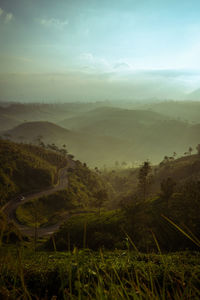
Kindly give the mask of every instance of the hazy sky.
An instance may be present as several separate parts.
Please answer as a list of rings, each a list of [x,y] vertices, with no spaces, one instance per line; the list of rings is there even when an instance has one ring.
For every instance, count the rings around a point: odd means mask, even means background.
[[[200,0],[75,0],[0,0],[0,100],[58,100],[75,100],[138,99],[155,97],[168,98],[184,98],[186,94],[200,87]]]

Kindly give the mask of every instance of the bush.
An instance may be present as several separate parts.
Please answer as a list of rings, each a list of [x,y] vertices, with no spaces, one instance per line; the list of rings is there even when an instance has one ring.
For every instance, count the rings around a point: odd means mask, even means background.
[[[75,247],[82,248],[84,247],[92,249],[98,249],[103,247],[107,249],[114,249],[116,246],[116,244],[122,243],[125,237],[123,230],[122,223],[123,215],[118,211],[112,211],[108,212],[105,212],[100,215],[94,214],[87,214],[75,216],[71,217],[67,222],[63,224],[58,232],[54,234],[54,239],[56,246],[57,250],[65,250],[72,249]],[[50,239],[46,244],[46,249],[53,249],[54,247],[52,239]]]

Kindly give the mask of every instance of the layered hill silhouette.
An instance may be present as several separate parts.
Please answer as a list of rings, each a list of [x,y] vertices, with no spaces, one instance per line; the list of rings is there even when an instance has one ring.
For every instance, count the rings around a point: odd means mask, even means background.
[[[149,158],[156,161],[162,158],[163,155],[173,153],[173,151],[179,152],[182,154],[184,150],[186,151],[190,145],[194,147],[198,143],[199,129],[199,125],[191,125],[186,122],[174,119],[152,111],[138,110],[128,110],[115,108],[105,107],[96,109],[73,118],[67,119],[61,122],[62,126],[77,130],[84,132],[89,132],[95,135],[107,135],[127,141],[131,144],[132,152],[137,158],[142,159]]]
[[[191,123],[199,123],[200,117],[200,102],[198,101],[162,101],[164,102],[160,102],[143,105],[142,109],[149,109],[153,111],[167,116],[175,119],[187,121]]]
[[[87,106],[77,104],[77,106],[71,108],[73,114],[67,114],[65,109],[70,107],[65,104],[62,114],[57,117],[55,125],[54,120],[52,107],[50,104],[50,112],[48,118],[52,122],[44,121],[24,122],[17,126],[9,130],[4,130],[3,134],[10,137],[13,140],[28,143],[36,143],[39,135],[45,144],[50,144],[54,143],[59,146],[66,145],[68,151],[74,154],[76,158],[88,163],[92,166],[114,165],[115,161],[124,161],[129,162],[142,161],[148,158],[154,163],[160,162],[165,155],[172,155],[173,151],[181,155],[189,149],[190,145],[193,149],[199,142],[200,124],[192,125],[185,121],[178,120],[157,112],[146,110],[134,110],[111,107],[99,107],[89,110],[89,106],[85,104]],[[40,113],[33,110],[38,118],[42,117]],[[63,105],[55,109],[56,115]],[[60,120],[63,115],[67,116],[61,122]],[[25,111],[31,108],[26,106]]]
[[[74,129],[75,130],[80,130],[92,132],[96,134],[97,133],[105,135],[111,135],[120,136],[122,133],[128,135],[130,131],[137,129],[138,125],[143,126],[152,124],[156,121],[162,120],[166,118],[166,117],[154,112],[142,110],[133,110],[123,109],[112,107],[101,107],[84,113],[78,116],[71,118],[66,119],[59,123],[61,125],[66,128]]]
[[[9,135],[12,140],[25,143],[38,143],[38,138],[46,144],[51,144],[53,143],[60,147],[61,147],[65,144],[68,151],[73,154],[76,158],[80,160],[91,164],[92,165],[96,165],[102,164],[102,161],[107,163],[111,160],[112,161],[116,158],[122,158],[127,155],[128,151],[124,151],[124,142],[119,139],[113,137],[101,136],[97,136],[89,133],[85,133],[68,130],[57,125],[49,122],[26,122],[8,131],[6,131],[6,135]]]
[[[58,122],[66,118],[78,115],[79,113],[91,110],[93,108],[103,105],[102,103],[80,103],[57,103],[56,104],[32,103],[25,104],[19,103],[2,103],[0,106],[0,130],[7,130],[25,121],[33,122],[34,121],[45,121]]]
[[[69,115],[73,115],[73,110],[68,107],[64,106],[60,107],[60,105],[46,104],[25,104],[15,103],[17,104],[12,104],[8,105],[0,106],[0,130],[7,130],[25,121],[49,121],[47,120],[56,121],[60,120],[63,118]]]

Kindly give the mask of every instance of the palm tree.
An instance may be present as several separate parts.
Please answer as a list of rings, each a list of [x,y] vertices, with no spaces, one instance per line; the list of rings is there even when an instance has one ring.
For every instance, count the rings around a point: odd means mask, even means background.
[[[191,156],[191,154],[193,150],[194,149],[190,146],[188,150],[188,152]]]
[[[145,161],[142,165],[139,170],[138,179],[138,188],[141,193],[143,199],[141,200],[145,201],[147,196],[148,188],[151,182],[151,177],[152,168],[149,161]]]

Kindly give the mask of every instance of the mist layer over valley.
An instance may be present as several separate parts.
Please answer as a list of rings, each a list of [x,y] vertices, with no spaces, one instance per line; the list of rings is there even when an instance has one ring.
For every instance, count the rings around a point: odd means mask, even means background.
[[[0,0],[0,299],[57,300],[161,300],[200,299],[200,46],[200,0],[194,0],[72,0],[17,0]]]
[[[80,103],[50,104],[8,104],[0,107],[1,136],[18,142],[38,144],[38,139],[46,144],[54,144],[60,147],[66,145],[67,150],[74,155],[78,159],[93,167],[95,166],[102,167],[106,165],[110,167],[114,166],[116,161],[121,163],[125,161],[129,166],[138,165],[147,158],[153,163],[157,163],[161,161],[165,155],[172,156],[175,151],[179,156],[188,151],[189,147],[195,148],[198,142],[200,129],[199,118],[200,105],[199,102],[192,102],[186,101],[182,102],[168,101],[164,102],[143,104],[125,103],[123,108],[122,103],[114,102]]]

